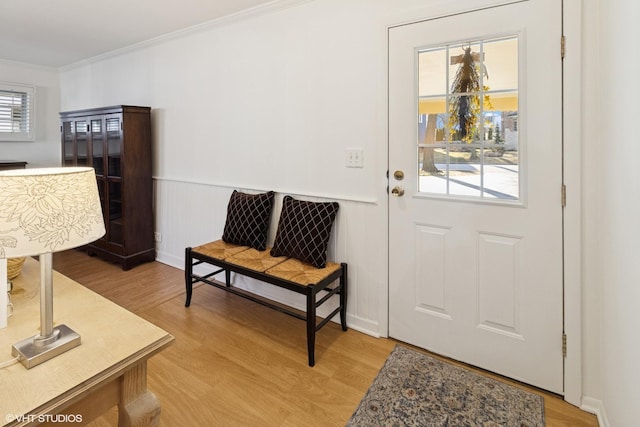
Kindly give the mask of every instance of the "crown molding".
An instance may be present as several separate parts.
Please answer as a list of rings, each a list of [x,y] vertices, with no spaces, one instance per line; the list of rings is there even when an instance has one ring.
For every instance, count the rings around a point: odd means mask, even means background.
[[[28,68],[41,71],[57,73],[60,69],[56,67],[47,66],[43,65],[17,61],[5,59],[0,59],[0,66],[14,67],[23,68]]]
[[[197,33],[259,16],[266,15],[314,1],[315,0],[274,0],[274,1],[260,5],[206,22],[169,33],[141,42],[122,48],[107,52],[87,59],[63,66],[58,69],[61,72],[67,71],[110,58],[151,46],[163,43],[168,41],[182,38]]]

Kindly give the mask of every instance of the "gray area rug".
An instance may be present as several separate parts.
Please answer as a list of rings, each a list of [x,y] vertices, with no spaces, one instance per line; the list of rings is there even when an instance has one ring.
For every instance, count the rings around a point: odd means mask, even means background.
[[[453,427],[464,426],[480,426],[484,427],[507,426],[527,427],[544,426],[544,402],[542,397],[439,360],[402,346],[396,346],[388,358],[356,410],[347,424],[352,427],[395,426]]]

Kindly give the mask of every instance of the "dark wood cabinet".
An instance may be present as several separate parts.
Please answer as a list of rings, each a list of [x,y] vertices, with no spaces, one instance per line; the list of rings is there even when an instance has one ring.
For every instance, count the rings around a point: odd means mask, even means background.
[[[22,161],[8,160],[0,160],[0,171],[3,170],[24,169],[26,168],[27,162]]]
[[[87,246],[87,252],[121,264],[125,271],[137,264],[155,259],[154,224],[152,205],[153,199],[150,107],[114,106],[109,107],[65,112],[60,113],[61,122],[62,158],[63,166],[89,166],[95,169],[102,205],[106,231],[105,236]]]

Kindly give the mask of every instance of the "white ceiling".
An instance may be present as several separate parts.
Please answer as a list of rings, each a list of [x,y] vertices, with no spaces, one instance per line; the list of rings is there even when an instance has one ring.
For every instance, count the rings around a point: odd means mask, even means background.
[[[0,59],[57,68],[180,30],[208,22],[268,3],[274,0],[0,0]]]

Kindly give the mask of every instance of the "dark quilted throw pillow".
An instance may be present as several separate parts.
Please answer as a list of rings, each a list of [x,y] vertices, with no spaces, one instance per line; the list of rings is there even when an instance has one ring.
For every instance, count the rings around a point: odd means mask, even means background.
[[[322,203],[297,200],[290,196],[284,196],[283,205],[279,221],[274,245],[271,251],[271,256],[286,256],[298,259],[323,269],[326,265],[326,254],[332,228],[339,206],[337,202],[328,202]]]
[[[275,193],[271,191],[259,194],[246,194],[234,190],[230,198],[227,210],[227,216],[222,238],[225,242],[245,246],[249,246],[258,250],[262,251],[266,249],[268,231]]]

